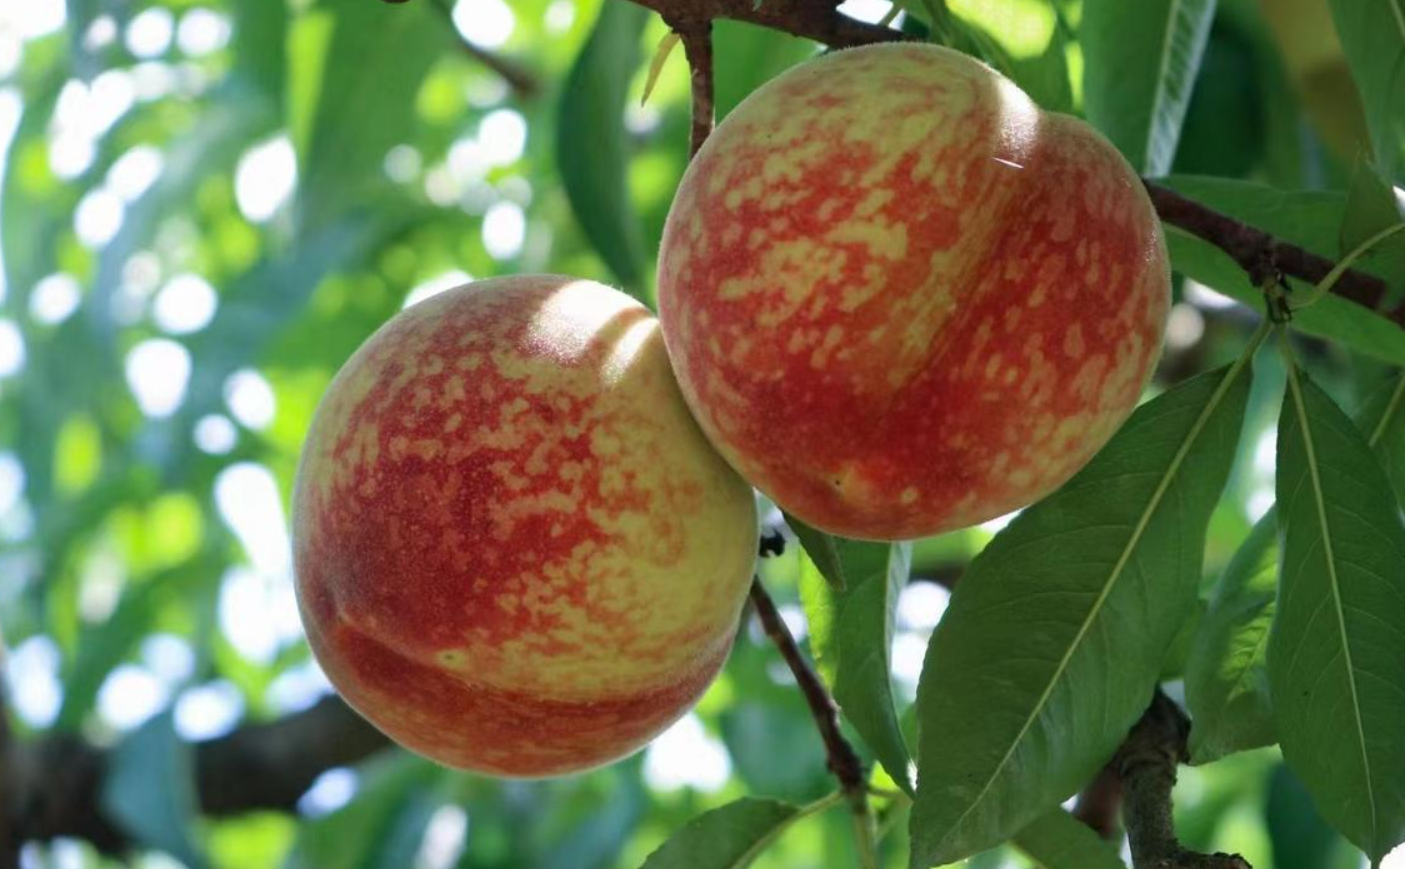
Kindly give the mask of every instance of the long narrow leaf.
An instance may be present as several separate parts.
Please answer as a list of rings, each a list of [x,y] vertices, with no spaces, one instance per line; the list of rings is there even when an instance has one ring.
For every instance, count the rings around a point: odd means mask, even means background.
[[[1140,0],[1135,4],[1119,0],[1086,0],[1083,9],[1080,35],[1086,59],[1084,82],[1085,107],[1089,120],[1106,134],[1140,172],[1159,176],[1169,172],[1215,11],[1215,0]]]
[[[1275,721],[1286,761],[1310,791],[1325,819],[1376,860],[1405,838],[1405,622],[1405,529],[1395,497],[1364,435],[1315,384],[1292,369],[1280,421],[1277,482],[1283,563],[1277,615],[1270,635],[1268,669]]]
[[[810,625],[810,643],[821,672],[832,687],[834,696],[844,713],[893,778],[906,791],[911,792],[909,768],[910,757],[897,716],[891,681],[891,651],[897,600],[908,577],[911,558],[911,545],[853,541],[829,537],[833,561],[846,580],[847,588],[838,590],[813,560],[806,563],[801,574],[802,599]]]
[[[919,783],[911,824],[913,867],[951,861],[989,847],[1013,835],[1085,782],[1105,763],[1145,707],[1171,641],[1195,603],[1207,523],[1232,465],[1248,392],[1247,364],[1203,374],[1144,405],[1086,468],[1051,497],[1023,513],[971,564],[929,646],[918,694]]]

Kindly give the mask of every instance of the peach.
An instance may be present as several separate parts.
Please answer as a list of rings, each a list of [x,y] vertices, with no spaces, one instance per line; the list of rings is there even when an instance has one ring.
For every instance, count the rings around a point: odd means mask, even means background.
[[[673,377],[657,321],[645,307],[606,286],[560,276],[534,275],[480,281],[415,304],[388,322],[353,355],[328,388],[308,434],[295,486],[293,520],[297,596],[309,643],[333,684],[351,705],[394,740],[444,765],[506,776],[547,776],[590,768],[629,755],[683,714],[714,678],[728,653],[754,566],[758,529],[752,490],[710,447],[688,412]]]
[[[720,124],[688,168],[668,215],[660,252],[659,303],[665,338],[684,395],[709,438],[739,472],[788,511],[821,529],[857,538],[898,539],[934,534],[999,516],[1048,494],[1084,464],[1131,412],[1159,352],[1169,299],[1168,259],[1158,220],[1135,172],[1107,141],[1078,119],[1041,112],[1018,87],[976,60],[943,48],[903,43],[839,51],[793,68],[760,88]]]

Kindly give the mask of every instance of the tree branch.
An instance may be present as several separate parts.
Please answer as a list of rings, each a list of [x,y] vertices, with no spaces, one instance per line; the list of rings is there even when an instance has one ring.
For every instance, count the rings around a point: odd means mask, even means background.
[[[1123,788],[1123,815],[1128,834],[1135,869],[1252,869],[1249,863],[1238,855],[1202,854],[1183,848],[1176,837],[1173,824],[1172,793],[1179,764],[1188,760],[1187,739],[1190,723],[1183,711],[1168,697],[1158,689],[1149,708],[1134,727],[1113,761]]]
[[[690,68],[691,96],[691,123],[690,156],[696,155],[703,143],[711,132],[714,124],[714,94],[713,49],[711,35],[711,21],[707,19],[696,20],[688,19],[669,20],[665,20],[680,36]]]
[[[391,744],[388,739],[333,695],[306,710],[269,723],[243,726],[225,736],[193,745],[196,788],[203,815],[226,816],[259,809],[290,810],[318,776],[329,769],[354,763]],[[9,795],[8,810],[0,815],[0,842],[12,842],[16,851],[21,843],[69,836],[87,840],[103,853],[117,855],[134,845],[128,834],[104,815],[100,803],[109,763],[109,752],[70,734],[57,734],[26,744],[14,744],[4,783]]]
[[[1327,276],[1334,266],[1332,261],[1215,211],[1156,182],[1142,179],[1154,206],[1162,220],[1220,248],[1248,273],[1250,281],[1256,286],[1264,286],[1276,272],[1315,283]],[[1378,309],[1385,297],[1388,287],[1383,279],[1360,271],[1348,270],[1333,287],[1333,292],[1365,307]],[[1385,315],[1394,322],[1405,326],[1405,306],[1399,306]]]

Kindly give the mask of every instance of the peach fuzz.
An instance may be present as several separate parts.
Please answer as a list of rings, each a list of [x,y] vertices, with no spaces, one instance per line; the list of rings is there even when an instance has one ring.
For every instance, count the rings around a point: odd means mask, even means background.
[[[906,539],[969,526],[1024,506],[1053,490],[1087,462],[1132,411],[1160,350],[1169,301],[1169,269],[1160,225],[1135,172],[1107,141],[1079,119],[1041,112],[1012,82],[968,56],[935,46],[894,43],[836,52],[793,68],[757,90],[718,126],[686,172],[666,222],[659,263],[660,317],[682,391],[710,440],[739,472],[788,511],[821,529],[861,539]]]
[[[569,773],[613,761],[636,750],[688,710],[714,678],[727,656],[751,578],[758,538],[753,491],[709,446],[678,393],[656,320],[647,309],[610,287],[562,276],[531,275],[481,281],[436,296],[398,313],[357,351],[333,380],[313,420],[297,477],[293,511],[296,588],[308,640],[331,681],[351,705],[397,742],[445,765],[498,775],[532,777]]]

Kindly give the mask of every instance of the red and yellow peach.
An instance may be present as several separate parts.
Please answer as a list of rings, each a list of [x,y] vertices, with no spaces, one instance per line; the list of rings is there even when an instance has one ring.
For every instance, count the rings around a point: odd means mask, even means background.
[[[711,441],[741,474],[792,514],[822,529],[858,538],[908,539],[978,523],[1032,502],[1064,482],[1100,448],[1131,411],[1159,353],[1169,298],[1169,270],[1159,222],[1135,172],[1108,142],[1079,119],[1041,112],[1022,91],[992,69],[960,53],[928,45],[901,44],[840,51],[793,68],[757,90],[720,124],[688,168],[667,219],[659,262],[660,316],[682,392]]]
[[[404,310],[367,341],[337,375],[318,410],[306,443],[295,489],[293,518],[298,599],[310,644],[335,687],[362,714],[399,743],[446,765],[508,776],[544,776],[593,767],[628,755],[685,713],[716,675],[729,650],[751,577],[758,533],[752,489],[713,451],[688,413],[673,377],[657,322],[647,309],[617,291],[584,280],[538,275],[487,280],[452,290]]]

